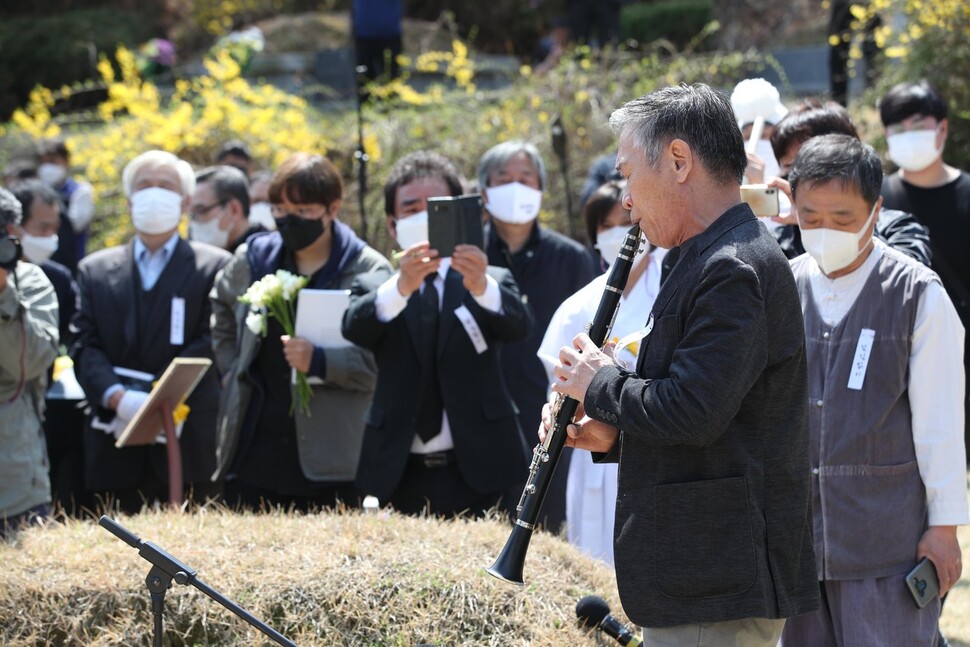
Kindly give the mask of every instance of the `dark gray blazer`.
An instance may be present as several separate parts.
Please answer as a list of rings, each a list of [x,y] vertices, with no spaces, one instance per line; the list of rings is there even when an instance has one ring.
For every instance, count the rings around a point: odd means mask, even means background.
[[[96,252],[82,260],[78,269],[80,304],[76,320],[77,338],[72,352],[77,378],[92,406],[97,408],[106,389],[119,381],[112,367],[119,366],[152,374],[157,379],[175,356],[213,358],[210,334],[210,309],[208,295],[216,274],[231,257],[224,250],[204,244],[179,240],[168,263],[154,286],[163,302],[163,311],[157,321],[148,326],[139,326],[135,298],[141,287],[133,255],[133,243]],[[114,448],[114,438],[88,425],[84,431],[86,483],[90,490],[112,490],[136,487],[145,469],[153,469],[160,480],[167,481],[167,462],[164,445]],[[186,402],[191,410],[180,436],[184,483],[207,482],[215,467],[215,429],[219,387],[217,371],[213,366],[205,375]],[[170,344],[170,311],[172,297],[184,298],[184,344]]]
[[[677,265],[661,287],[652,312],[653,330],[641,346],[636,373],[610,367],[597,372],[585,398],[585,410],[592,418],[618,426],[622,434],[612,453],[619,458],[615,553],[619,592],[625,612],[637,625],[654,627],[755,617],[784,618],[818,608],[818,586],[814,563],[807,421],[807,375],[803,325],[798,295],[790,267],[774,239],[744,204],[731,208],[702,233],[683,244]]]
[[[520,434],[516,408],[500,369],[500,345],[526,337],[532,325],[532,312],[522,301],[517,284],[508,270],[489,266],[488,273],[499,283],[503,312],[494,314],[479,306],[463,284],[461,274],[451,269],[446,276],[438,339],[438,366],[443,405],[449,420],[458,467],[467,484],[481,493],[501,492],[524,482],[527,469],[527,449]],[[416,420],[426,377],[416,340],[420,338],[420,300],[411,298],[403,311],[390,322],[380,322],[376,315],[376,291],[386,276],[360,275],[357,291],[366,293],[353,297],[343,319],[343,334],[347,339],[373,352],[378,364],[378,379],[373,403],[367,415],[363,449],[357,475],[357,485],[362,494],[373,494],[383,501],[391,498],[403,475],[416,431]],[[478,354],[454,311],[464,304],[474,317],[489,348]]]

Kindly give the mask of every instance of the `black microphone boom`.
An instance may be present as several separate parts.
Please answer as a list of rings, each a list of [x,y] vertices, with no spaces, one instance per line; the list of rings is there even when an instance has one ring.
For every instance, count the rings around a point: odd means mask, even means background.
[[[579,600],[576,606],[577,617],[587,628],[598,629],[609,635],[620,644],[630,647],[641,647],[642,641],[637,637],[622,623],[609,613],[609,607],[605,600],[596,596],[587,596]]]

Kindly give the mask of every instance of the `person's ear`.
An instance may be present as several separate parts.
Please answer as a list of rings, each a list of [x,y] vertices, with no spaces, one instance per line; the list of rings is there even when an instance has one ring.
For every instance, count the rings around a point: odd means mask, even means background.
[[[386,225],[389,236],[392,240],[396,240],[396,220],[393,215],[388,214],[386,217]]]
[[[331,219],[335,219],[338,217],[342,203],[342,200],[338,198],[331,202],[327,209],[327,216]]]
[[[683,183],[688,179],[693,165],[693,155],[689,145],[684,141],[680,139],[675,139],[671,141],[666,150],[667,157],[666,162],[673,175],[676,182]]]

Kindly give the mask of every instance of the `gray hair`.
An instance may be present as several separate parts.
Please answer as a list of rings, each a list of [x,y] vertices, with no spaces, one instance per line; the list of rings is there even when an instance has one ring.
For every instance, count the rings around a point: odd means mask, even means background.
[[[169,167],[175,170],[180,179],[182,197],[191,197],[195,187],[195,175],[190,164],[171,153],[160,150],[150,150],[138,156],[128,163],[124,169],[122,176],[122,182],[126,197],[131,197],[134,179],[138,172],[147,167]]]
[[[617,136],[632,135],[634,146],[645,153],[647,161],[656,169],[662,150],[674,139],[684,140],[713,178],[725,183],[741,183],[747,161],[743,139],[736,123],[734,112],[726,95],[701,82],[690,86],[684,84],[662,88],[627,103],[610,115],[610,127]]]
[[[547,174],[544,162],[537,148],[533,144],[520,140],[511,140],[495,145],[482,156],[478,164],[477,175],[480,190],[489,186],[489,178],[491,174],[502,169],[510,159],[521,153],[525,154],[530,160],[538,172],[540,183],[540,189],[544,189],[547,185]]]
[[[240,204],[243,214],[248,217],[250,205],[249,183],[244,172],[235,167],[227,165],[219,165],[204,169],[197,174],[195,178],[196,186],[207,183],[211,184],[215,197],[220,205],[224,205],[233,200],[237,200]]]
[[[0,230],[0,235],[6,235],[6,228],[10,225],[20,225],[22,218],[22,208],[20,203],[12,193],[3,187],[0,187]]]

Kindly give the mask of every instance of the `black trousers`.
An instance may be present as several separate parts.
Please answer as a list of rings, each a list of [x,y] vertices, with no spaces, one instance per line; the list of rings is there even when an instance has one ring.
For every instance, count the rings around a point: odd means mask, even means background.
[[[479,492],[471,488],[463,479],[452,452],[440,452],[426,457],[411,455],[401,481],[390,500],[386,502],[399,512],[412,515],[428,514],[445,517],[468,516],[480,518],[490,509],[496,507],[501,510],[508,512],[514,509],[519,492]]]

